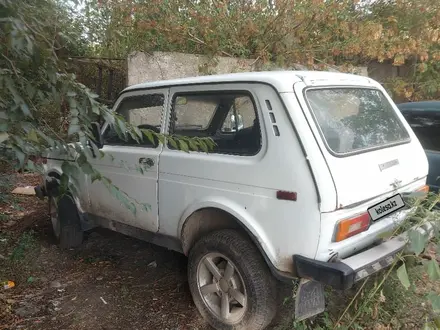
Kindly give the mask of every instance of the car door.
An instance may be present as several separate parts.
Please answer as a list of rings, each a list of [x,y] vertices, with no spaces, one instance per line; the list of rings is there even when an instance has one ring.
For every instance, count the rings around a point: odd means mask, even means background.
[[[139,144],[131,138],[127,140],[120,139],[113,127],[105,122],[102,131],[104,157],[91,158],[91,162],[101,175],[109,179],[115,187],[107,187],[100,180],[90,184],[89,190],[91,214],[100,218],[115,221],[123,224],[154,232],[158,231],[158,167],[159,157],[163,146],[158,143],[152,143],[146,138]],[[126,92],[120,97],[115,106],[116,112],[124,117],[126,121],[139,128],[152,129],[158,132],[163,132],[163,122],[166,100],[168,96],[168,89],[158,89],[154,90]]]
[[[215,148],[208,153],[201,150],[187,153],[175,149],[171,144],[164,147],[160,163],[159,183],[160,233],[167,235],[175,235],[177,225],[184,212],[202,200],[220,199],[223,203],[225,195],[237,203],[251,203],[254,207],[247,206],[248,211],[257,214],[262,211],[254,198],[255,187],[271,187],[278,184],[273,178],[261,174],[264,168],[275,166],[261,163],[261,159],[267,154],[266,161],[272,161],[271,154],[266,153],[266,139],[263,139],[257,115],[256,94],[259,89],[249,91],[249,84],[218,84],[197,86],[179,86],[170,88],[169,124],[166,125],[170,135],[184,136],[196,138],[212,138],[216,144]],[[235,123],[231,123],[231,115],[240,113],[242,118]],[[252,202],[243,202],[248,198],[252,198]],[[273,191],[268,189],[268,193]]]
[[[425,150],[428,159],[429,167],[429,171],[427,181],[427,183],[433,191],[438,191],[440,187],[440,179],[439,181],[440,173],[440,109],[438,110],[431,109],[426,111],[418,110],[402,112]]]

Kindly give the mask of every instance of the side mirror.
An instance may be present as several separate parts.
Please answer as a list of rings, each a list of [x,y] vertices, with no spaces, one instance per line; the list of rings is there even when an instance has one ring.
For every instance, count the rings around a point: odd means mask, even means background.
[[[93,141],[97,146],[98,148],[102,148],[103,146],[103,142],[102,140],[100,124],[96,122],[94,122],[93,121],[92,126]]]
[[[237,116],[237,123],[235,117],[235,116],[233,113],[230,117],[231,122],[232,126],[232,131],[238,130],[236,131],[238,131],[244,128],[243,119],[241,115],[239,113]]]
[[[238,130],[240,130],[244,128],[243,118],[241,114],[238,114]]]

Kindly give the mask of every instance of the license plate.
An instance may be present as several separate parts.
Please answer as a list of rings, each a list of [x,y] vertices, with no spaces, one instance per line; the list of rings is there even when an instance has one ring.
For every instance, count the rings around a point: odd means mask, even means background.
[[[373,206],[368,209],[368,212],[372,220],[372,221],[376,221],[386,216],[391,214],[404,207],[405,205],[404,201],[400,194],[397,194]]]

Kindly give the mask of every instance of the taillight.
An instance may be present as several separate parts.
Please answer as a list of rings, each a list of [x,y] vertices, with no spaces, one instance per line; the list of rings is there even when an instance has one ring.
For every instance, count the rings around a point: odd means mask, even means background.
[[[429,191],[429,186],[427,185],[425,185],[423,186],[415,191],[420,192],[428,193]]]
[[[339,242],[369,229],[370,223],[370,217],[368,213],[364,213],[355,217],[347,219],[341,220],[337,225],[334,241]]]

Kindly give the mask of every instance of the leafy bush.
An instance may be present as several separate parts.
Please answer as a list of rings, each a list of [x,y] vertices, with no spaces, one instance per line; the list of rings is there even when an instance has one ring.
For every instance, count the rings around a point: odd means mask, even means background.
[[[154,135],[164,144],[166,137],[173,143],[178,140],[180,149],[187,151],[191,148],[207,150],[214,144],[210,139],[185,140],[175,137],[167,137],[149,130],[141,130],[131,126],[121,117],[96,100],[97,96],[84,85],[78,82],[73,74],[65,73],[65,63],[57,56],[59,51],[75,43],[71,39],[85,30],[72,31],[67,28],[70,22],[66,18],[66,7],[54,0],[3,0],[0,5],[0,54],[0,134],[8,134],[7,146],[11,148],[20,167],[24,166],[32,170],[42,171],[41,167],[32,161],[29,156],[41,156],[48,150],[57,151],[59,157],[74,158],[74,162],[65,161],[62,166],[63,173],[60,180],[61,194],[68,190],[75,195],[78,190],[78,179],[81,173],[91,176],[92,181],[101,180],[115,197],[132,210],[136,202],[93,168],[88,160],[95,155],[106,156],[98,148],[94,140],[92,124],[102,118],[115,128],[121,138],[132,138],[139,142],[145,138],[152,140]],[[55,25],[52,17],[63,17]],[[66,131],[61,124],[66,122]]]

